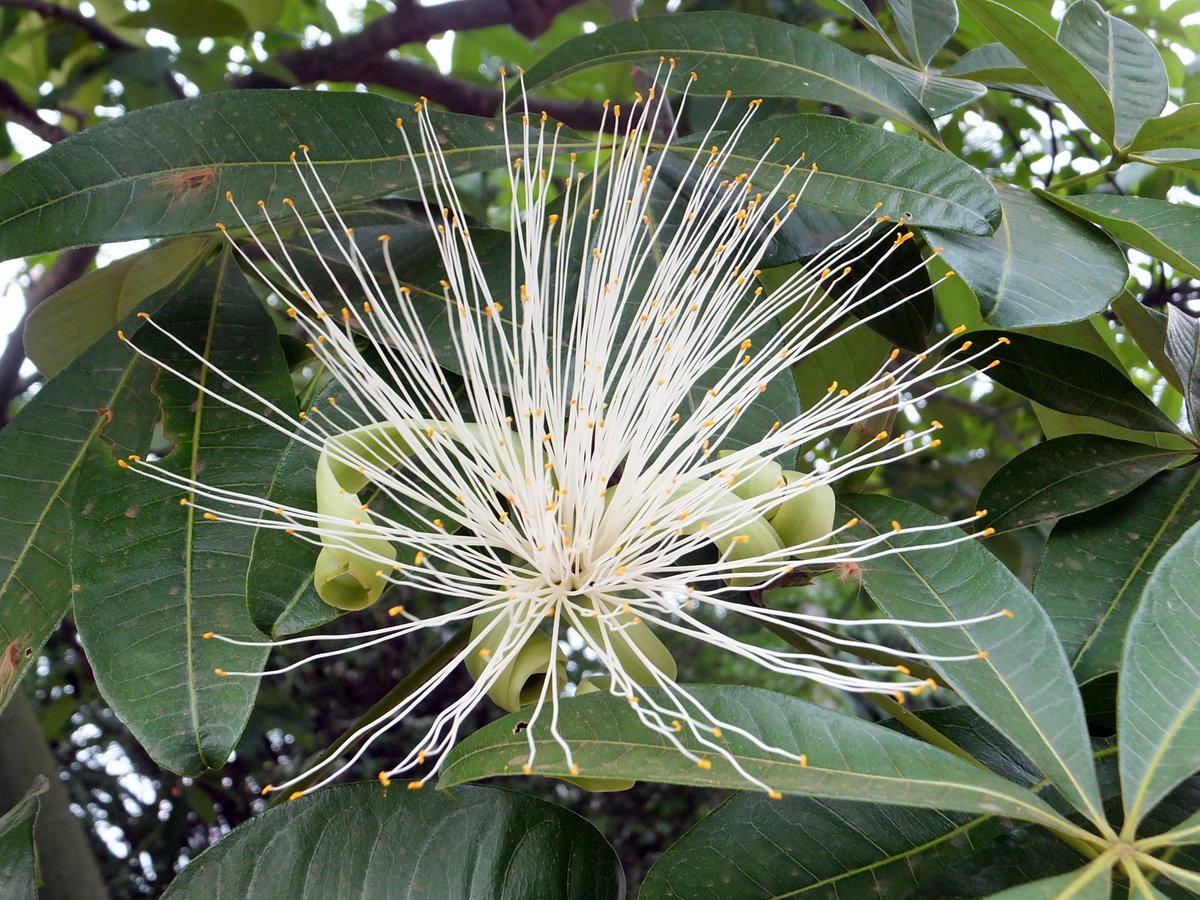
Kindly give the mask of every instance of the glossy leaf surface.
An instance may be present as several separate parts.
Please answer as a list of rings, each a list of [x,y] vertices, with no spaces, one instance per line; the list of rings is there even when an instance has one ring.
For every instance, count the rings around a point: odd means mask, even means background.
[[[807,755],[807,766],[772,755],[728,730],[721,739],[746,770],[783,793],[835,799],[852,799],[907,806],[1003,814],[1040,822],[1053,815],[1042,802],[1022,788],[937,749],[856,718],[762,689],[728,686],[694,686],[687,690],[718,719],[751,732],[769,744]],[[693,786],[745,788],[748,782],[726,761],[696,744],[712,765],[703,769],[675,749],[668,739],[642,725],[625,700],[600,693],[561,701],[558,725],[585,777],[646,779]],[[519,775],[529,758],[528,733],[513,729],[527,714],[517,713],[494,722],[463,740],[450,752],[438,782],[443,788],[495,775]],[[538,750],[532,766],[534,774],[563,776],[571,774],[563,753],[546,727],[536,728],[532,738]]]
[[[1093,511],[1058,523],[1051,534],[1034,579],[1035,591],[1055,625],[1079,683],[1117,670],[1128,622],[1135,611],[1148,578],[1164,554],[1194,521],[1200,520],[1200,472],[1184,469],[1164,472],[1122,498]]]
[[[903,549],[921,541],[923,534],[900,533],[884,541],[879,548],[902,552],[864,562],[862,570],[863,587],[889,616],[923,622],[948,623],[947,627],[906,629],[906,637],[920,651],[934,655],[987,657],[932,664],[958,695],[1032,760],[1077,809],[1099,817],[1099,795],[1081,703],[1065,655],[1046,614],[1029,591],[992,554],[976,543],[904,553]],[[847,515],[857,516],[861,521],[851,535],[887,534],[895,520],[907,527],[939,524],[940,518],[910,503],[890,498],[861,495],[841,499]],[[1006,609],[1013,615],[970,626],[953,626],[955,620],[997,613]],[[1036,669],[1029,665],[1030,658],[1039,660]]]
[[[76,622],[101,692],[155,759],[166,768],[187,774],[223,764],[240,734],[256,692],[255,679],[217,678],[214,668],[251,672],[261,668],[266,651],[235,647],[201,638],[207,630],[252,640],[257,633],[245,609],[245,583],[251,535],[239,524],[206,521],[194,506],[180,506],[185,491],[118,468],[107,441],[93,442],[76,491],[75,569],[89,573],[75,597]],[[139,395],[115,407],[106,438],[120,431],[119,445],[144,456],[161,410],[165,437],[174,445],[159,464],[182,476],[248,494],[265,496],[284,437],[178,379],[140,362],[139,375],[146,380]],[[225,253],[154,318],[232,378],[285,409],[294,403],[290,377],[278,346],[275,326]],[[217,392],[228,394],[234,389],[171,341],[145,327],[134,340],[157,358],[188,373]]]
[[[451,897],[475,900],[608,900],[624,896],[624,878],[613,850],[587,821],[562,808],[528,796],[490,788],[462,787],[449,794],[434,791],[408,792],[399,784],[385,792],[377,783],[334,786],[271,810],[234,831],[180,874],[164,895],[168,898],[206,897],[212,900],[289,900],[296,897],[366,897],[388,900],[440,900]]]

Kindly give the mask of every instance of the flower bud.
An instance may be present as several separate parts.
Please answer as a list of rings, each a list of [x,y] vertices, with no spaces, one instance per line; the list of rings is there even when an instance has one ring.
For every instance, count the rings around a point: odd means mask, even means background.
[[[827,484],[816,484],[804,492],[793,497],[782,504],[770,523],[780,540],[787,546],[801,546],[815,541],[814,547],[825,543],[821,538],[827,539],[833,527],[836,502],[834,491]],[[794,471],[785,471],[783,475],[789,485],[808,477]]]
[[[659,677],[674,681],[677,675],[677,667],[672,655],[655,633],[634,614],[614,611],[604,614],[603,622],[597,617],[580,616],[579,629],[602,651],[601,657],[612,654],[619,669],[630,679],[640,686],[651,688],[657,686]],[[657,671],[657,675],[647,666],[647,662]]]

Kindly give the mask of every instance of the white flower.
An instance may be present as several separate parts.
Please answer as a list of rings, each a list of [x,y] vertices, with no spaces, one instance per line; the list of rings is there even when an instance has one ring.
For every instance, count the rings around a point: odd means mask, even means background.
[[[942,389],[934,380],[982,353],[965,345],[941,356],[893,357],[862,387],[830,391],[801,415],[763,427],[746,446],[730,438],[774,380],[852,327],[844,318],[880,292],[867,279],[910,233],[871,215],[771,293],[757,287],[756,270],[773,236],[797,207],[767,171],[773,144],[746,173],[728,175],[734,150],[757,104],[719,145],[710,132],[689,157],[684,191],[672,198],[673,235],[648,203],[667,155],[646,139],[670,118],[662,97],[673,66],[663,66],[656,91],[626,110],[615,107],[586,168],[573,153],[565,160],[544,115],[503,127],[510,160],[512,285],[500,296],[489,286],[450,173],[423,103],[401,130],[408,148],[414,128],[424,156],[414,154],[422,199],[445,269],[443,289],[458,381],[446,377],[415,301],[386,253],[386,280],[371,270],[336,210],[319,214],[343,261],[356,274],[350,283],[308,284],[291,260],[269,215],[270,245],[237,213],[259,251],[245,260],[295,308],[288,310],[347,401],[308,411],[300,429],[254,394],[220,399],[318,449],[317,509],[290,508],[177,476],[135,457],[129,468],[180,487],[209,518],[287,531],[322,547],[315,578],[322,596],[335,606],[361,609],[394,584],[430,593],[442,611],[423,619],[394,606],[395,625],[350,635],[301,637],[250,646],[350,640],[351,646],[314,655],[317,659],[452,623],[474,623],[465,647],[418,689],[352,735],[348,760],[322,762],[314,789],[341,775],[385,731],[418,708],[461,663],[474,675],[474,687],[437,714],[424,738],[379,780],[421,769],[415,788],[433,775],[469,712],[488,694],[509,710],[527,706],[530,772],[535,764],[535,734],[548,727],[572,765],[571,748],[556,730],[568,628],[577,633],[608,674],[583,684],[627,699],[643,722],[705,768],[718,756],[758,788],[770,789],[740,767],[718,736],[737,732],[779,757],[804,760],[711,715],[675,682],[675,664],[655,631],[692,636],[769,668],[849,691],[919,692],[929,686],[899,666],[844,662],[827,670],[822,657],[752,645],[724,635],[714,611],[733,611],[813,637],[812,627],[859,624],[745,603],[746,591],[784,583],[795,570],[861,562],[886,554],[885,537],[848,540],[849,522],[835,525],[832,482],[936,445],[930,427],[897,436],[882,433],[812,471],[790,471],[797,449],[845,428],[871,422]],[[294,165],[313,211],[333,208],[304,146]],[[357,493],[370,483],[404,513],[404,521],[367,510]],[[930,547],[968,538],[951,527],[925,529]],[[376,360],[368,361],[355,343],[365,337]],[[850,650],[871,645],[843,637],[836,642]],[[309,772],[269,790],[285,790],[314,774]],[[291,226],[311,237],[298,211]],[[950,333],[933,350],[959,340]]]

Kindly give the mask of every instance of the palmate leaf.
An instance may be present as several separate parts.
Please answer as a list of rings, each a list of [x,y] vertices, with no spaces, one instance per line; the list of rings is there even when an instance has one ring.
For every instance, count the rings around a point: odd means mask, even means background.
[[[173,771],[189,773],[223,764],[244,726],[257,686],[253,679],[217,678],[214,667],[251,672],[261,667],[266,653],[201,639],[208,630],[252,639],[257,634],[245,609],[245,582],[251,535],[238,525],[205,521],[194,507],[181,507],[182,490],[118,469],[112,448],[97,440],[89,450],[75,495],[73,562],[80,586],[75,598],[76,623],[102,695],[156,760]],[[286,438],[171,375],[143,363],[138,366],[141,387],[115,405],[104,436],[144,456],[162,409],[164,437],[175,444],[159,465],[203,482],[263,497]],[[275,326],[225,252],[183,288],[154,320],[192,345],[206,359],[283,410],[294,404],[291,380],[279,348]],[[163,360],[220,392],[235,390],[164,337],[144,327],[134,340]]]
[[[1051,534],[1034,579],[1035,592],[1052,620],[1080,684],[1117,670],[1127,626],[1149,577],[1164,554],[1200,516],[1200,473],[1193,468],[1161,473],[1126,496],[1093,511],[1058,523]]]
[[[164,897],[220,900],[361,897],[376,900],[502,900],[617,900],[624,896],[624,877],[613,849],[589,822],[562,808],[528,796],[486,787],[461,787],[452,792],[409,792],[397,785],[386,791],[374,783],[332,787],[273,809],[237,829],[199,857],[172,882]]]
[[[893,119],[936,141],[937,129],[928,113],[903,86],[864,58],[804,28],[759,17],[729,12],[694,12],[611,24],[570,40],[551,50],[525,74],[529,87],[594,66],[616,62],[655,67],[663,57],[674,59],[684,74],[694,70],[699,77],[689,90],[699,94],[719,96],[730,90],[737,96],[798,98],[838,104],[853,110]]]
[[[361,93],[301,91],[230,91],[135,111],[95,126],[54,145],[0,177],[0,259],[75,246],[132,239],[212,232],[216,221],[233,222],[233,212],[225,198],[227,190],[248,209],[260,198],[276,209],[284,196],[304,194],[288,156],[302,143],[308,145],[334,203],[341,204],[415,187],[415,165],[424,163],[410,104]],[[429,112],[451,172],[458,174],[496,168],[506,161],[502,130],[493,119]],[[593,150],[594,143],[562,130],[558,146],[564,152]],[[410,158],[394,121],[404,116],[417,157]]]
[[[165,242],[114,261],[81,277],[36,306],[28,316],[24,336],[27,354],[45,377],[52,378],[80,353],[107,334],[124,318],[137,309],[152,295],[172,284],[218,246],[213,238],[192,237]]]
[[[996,816],[958,814],[847,801],[830,801],[792,795],[777,802],[754,792],[736,793],[691,829],[659,857],[640,889],[641,898],[684,897],[696,900],[738,900],[769,897],[919,896],[921,883],[961,857],[1007,833],[1006,825]],[[1032,765],[966,707],[922,711],[915,714],[1001,775],[1027,787],[1033,785]],[[894,720],[883,724],[904,732]]]
[[[935,225],[947,232],[960,232],[971,235],[990,235],[1001,219],[1001,206],[992,184],[969,165],[910,137],[833,116],[795,115],[754,123],[746,129],[730,164],[748,172],[758,164],[761,153],[779,139],[761,168],[760,183],[782,175],[783,169],[801,159],[818,167],[810,181],[803,165],[782,181],[785,190],[796,191],[803,187],[802,202],[863,218],[882,205],[878,212],[912,225]]]
[[[904,629],[909,641],[921,652],[935,655],[962,656],[985,653],[987,657],[932,665],[957,694],[1031,759],[1074,806],[1096,822],[1103,818],[1081,701],[1064,652],[1044,611],[1030,592],[990,552],[975,543],[871,559],[862,565],[863,587],[887,614],[896,618],[942,623],[1009,610],[1013,616],[968,627]],[[940,524],[939,517],[912,504],[878,495],[843,498],[846,515],[861,519],[852,536],[887,533],[895,520],[908,527]],[[920,541],[922,536],[902,532],[886,540],[879,549],[904,548]]]
[[[1001,532],[1043,523],[1101,506],[1127,493],[1174,463],[1188,458],[1177,451],[1157,449],[1141,443],[1117,440],[1099,435],[1070,435],[1043,442],[1020,454],[997,471],[980,493],[979,506],[989,511],[985,524]]]
[[[807,766],[775,756],[734,733],[720,738],[744,769],[782,793],[948,810],[993,813],[1036,822],[1065,824],[1046,804],[1016,784],[906,736],[807,702],[756,688],[725,686],[690,686],[687,691],[714,716],[758,736],[763,742],[807,756]],[[651,780],[692,786],[744,788],[747,782],[729,763],[692,741],[695,750],[711,761],[711,768],[701,768],[680,753],[667,738],[645,727],[623,699],[600,693],[561,701],[557,725],[584,777]],[[516,727],[528,714],[519,712],[489,724],[461,742],[448,755],[439,777],[441,789],[496,775],[519,775],[529,758],[528,733]],[[532,773],[562,777],[572,774],[560,747],[544,724],[532,736],[537,749]]]
[[[1200,769],[1200,610],[1195,602],[1196,586],[1200,576],[1200,522],[1193,525],[1160,560],[1144,589],[1140,604],[1130,623],[1126,639],[1118,697],[1118,727],[1121,740],[1120,769],[1127,833],[1134,834],[1143,817],[1180,782]]]

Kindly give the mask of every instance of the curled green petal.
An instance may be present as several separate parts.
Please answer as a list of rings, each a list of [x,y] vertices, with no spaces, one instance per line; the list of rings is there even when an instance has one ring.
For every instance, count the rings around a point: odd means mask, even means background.
[[[396,550],[389,542],[375,536],[375,528],[370,512],[364,509],[357,495],[338,484],[331,469],[328,456],[323,453],[317,463],[317,513],[323,517],[322,526],[343,533],[336,535],[322,535],[323,545],[314,569],[314,585],[318,594],[326,603],[339,609],[356,610],[365,608],[377,601],[387,585],[385,574],[396,558]]]
[[[806,491],[791,498],[782,504],[770,523],[780,540],[787,546],[798,546],[817,542],[812,546],[819,546],[825,542],[822,538],[827,539],[833,527],[836,502],[834,491],[826,484],[816,484]],[[790,485],[807,477],[798,472],[784,471],[784,477]]]
[[[515,652],[507,651],[510,657],[486,693],[499,706],[509,712],[514,712],[536,703],[542,691],[546,678],[554,665],[559,685],[566,682],[566,660],[557,651],[548,635],[541,631],[534,631],[521,648]],[[471,637],[472,641],[483,635],[484,639],[477,652],[466,659],[466,666],[472,677],[478,680],[492,655],[497,651],[508,628],[512,627],[511,614],[503,610],[497,613],[481,615],[474,620]]]
[[[378,423],[353,429],[330,438],[318,459],[316,471],[317,511],[322,528],[331,533],[320,536],[323,546],[314,569],[314,583],[319,596],[327,603],[339,609],[354,610],[366,608],[377,601],[387,586],[386,574],[397,558],[397,550],[389,541],[378,536],[380,529],[369,511],[365,509],[358,494],[369,482],[368,470],[387,471],[406,460],[420,443],[428,443],[434,433],[447,435],[454,440],[462,440],[462,435],[451,433],[447,424],[436,420],[414,419],[399,423]],[[467,425],[465,431],[478,440],[477,426]],[[350,465],[345,460],[359,461],[359,466]]]
[[[643,660],[643,656],[660,676],[675,681],[677,674],[677,668],[674,658],[653,630],[632,613],[616,612],[606,614],[603,620],[597,617],[580,616],[581,628],[596,645],[605,650],[610,646],[617,664],[625,675],[641,686],[656,687],[659,679]],[[608,634],[608,644],[601,634],[602,630]]]
[[[741,561],[780,551],[784,546],[767,520],[760,515],[744,516],[748,502],[732,490],[723,489],[705,503],[706,513],[714,518],[732,510],[740,509],[744,514],[737,517],[742,520],[736,532],[713,535],[711,540],[726,561]],[[763,566],[761,573],[755,571],[754,567],[747,567],[744,574],[733,577],[729,581],[731,586],[748,588],[760,586],[778,564],[778,559],[772,564]],[[692,517],[682,523],[681,530],[686,534],[693,534],[708,528],[707,520]],[[695,490],[706,482],[696,481],[683,484],[676,488],[675,496],[682,496]]]

